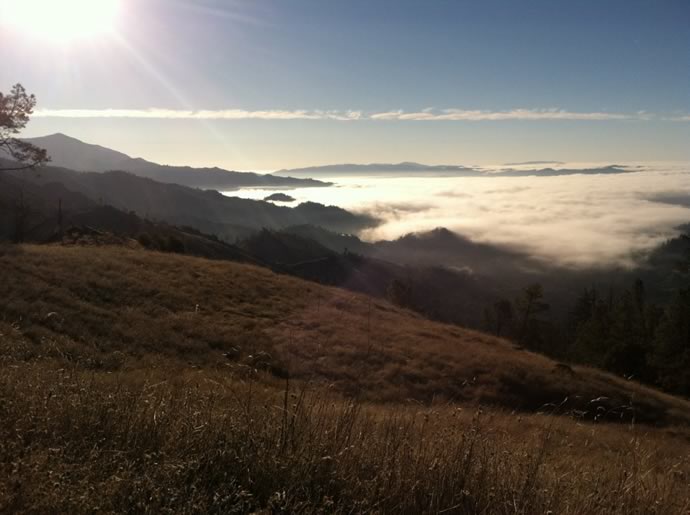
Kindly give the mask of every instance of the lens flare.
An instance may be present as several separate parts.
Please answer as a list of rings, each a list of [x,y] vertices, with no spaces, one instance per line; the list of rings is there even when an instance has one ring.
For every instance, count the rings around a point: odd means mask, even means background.
[[[76,41],[105,35],[114,31],[116,23],[121,7],[120,0],[0,0],[0,25],[12,29],[20,33],[54,43],[68,43]]]

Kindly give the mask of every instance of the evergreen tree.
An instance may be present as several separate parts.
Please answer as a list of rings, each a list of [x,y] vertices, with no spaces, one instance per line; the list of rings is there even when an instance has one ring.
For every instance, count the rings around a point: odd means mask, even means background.
[[[668,307],[655,335],[654,350],[650,360],[656,371],[658,384],[668,391],[690,397],[690,288],[679,291],[674,300]]]
[[[521,296],[517,299],[516,304],[517,310],[520,315],[520,327],[518,335],[518,341],[524,345],[537,349],[543,349],[543,342],[542,321],[538,316],[549,309],[549,305],[544,300],[543,288],[541,284],[535,283],[524,289]]]
[[[576,361],[596,366],[603,366],[604,357],[611,338],[612,317],[611,302],[603,299],[594,288],[584,291],[577,302],[574,312],[574,331],[575,335],[570,357]]]
[[[501,299],[493,304],[493,309],[495,316],[495,333],[498,337],[505,333],[509,333],[514,318],[513,307],[510,301],[506,299]]]
[[[0,157],[7,157],[17,162],[17,166],[4,167],[0,170],[19,170],[37,167],[50,161],[46,151],[15,137],[26,127],[36,103],[35,95],[29,95],[21,84],[15,84],[8,95],[0,92]]]

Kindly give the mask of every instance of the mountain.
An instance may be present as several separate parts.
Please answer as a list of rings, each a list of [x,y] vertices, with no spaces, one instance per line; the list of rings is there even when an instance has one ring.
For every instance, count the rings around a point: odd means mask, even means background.
[[[320,177],[363,176],[378,176],[399,177],[408,176],[439,177],[506,177],[555,176],[585,174],[589,175],[629,173],[632,171],[618,165],[612,165],[583,169],[562,169],[554,168],[516,169],[508,168],[496,171],[487,171],[476,168],[454,165],[427,165],[409,162],[394,164],[385,164],[381,163],[367,164],[340,164],[281,170],[274,172],[273,176],[288,177]],[[552,162],[534,162],[530,164],[546,164]]]
[[[189,226],[206,233],[213,234],[226,241],[231,242],[240,237],[244,237],[262,228],[281,228],[293,225],[308,224],[318,225],[336,232],[355,232],[379,224],[378,220],[368,215],[352,213],[338,207],[309,202],[293,207],[279,206],[269,202],[225,196],[216,191],[197,189],[176,184],[165,183],[123,172],[80,172],[51,166],[35,171],[0,173],[6,182],[12,181],[16,183],[14,196],[7,192],[7,208],[11,209],[18,198],[18,180],[23,179],[33,186],[33,190],[43,200],[27,203],[30,209],[36,209],[45,204],[51,217],[55,216],[58,198],[70,197],[76,194],[98,205],[109,205],[125,212],[133,212],[142,218],[176,225]]]
[[[427,165],[411,162],[404,162],[396,164],[377,163],[367,164],[340,164],[280,170],[273,173],[274,176],[310,177],[315,176],[344,176],[353,175],[357,176],[376,175],[411,175],[418,174],[442,176],[472,175],[477,172],[471,168],[455,165]]]
[[[444,228],[410,233],[390,241],[366,242],[351,234],[339,234],[320,227],[304,225],[287,227],[282,232],[313,240],[336,253],[355,253],[366,258],[403,267],[404,272],[392,274],[397,278],[404,278],[414,285],[412,307],[433,318],[451,322],[459,322],[472,327],[483,327],[483,313],[477,306],[487,306],[500,298],[514,299],[526,285],[538,282],[544,287],[549,301],[551,315],[558,319],[567,317],[575,300],[585,288],[595,285],[608,291],[623,291],[638,278],[644,280],[650,300],[664,304],[674,296],[679,285],[684,283],[678,272],[678,267],[690,254],[690,240],[679,237],[669,241],[647,254],[638,256],[636,267],[631,269],[605,265],[573,269],[540,260],[519,249],[474,241]],[[462,305],[463,309],[453,311],[453,306]]]
[[[338,234],[321,227],[304,225],[284,228],[284,232],[315,240],[328,248],[337,252],[354,252],[370,257],[410,266],[433,266],[440,265],[478,275],[501,276],[507,273],[515,274],[519,273],[526,277],[536,272],[553,271],[552,268],[520,251],[502,246],[477,242],[444,228],[439,228],[406,234],[394,240],[384,240],[373,242],[366,242],[351,234]]]
[[[561,165],[566,163],[560,161],[538,160],[534,161],[529,161],[519,162],[505,163],[504,166],[514,166],[533,165],[537,165],[552,164]]]
[[[102,205],[80,193],[71,192],[60,184],[52,183],[45,185],[23,182],[7,174],[0,173],[0,242],[15,239],[17,235],[17,200],[22,192],[26,209],[24,214],[22,239],[28,242],[58,242],[94,246],[115,244],[217,259],[264,264],[237,247],[212,236],[204,234],[196,229],[143,219],[132,212],[125,212],[109,205]]]
[[[179,184],[192,187],[206,189],[231,190],[246,187],[286,188],[328,186],[329,184],[314,180],[272,176],[246,172],[230,171],[218,168],[194,168],[186,166],[174,166],[162,165],[139,158],[133,158],[125,154],[99,145],[89,144],[63,134],[59,133],[48,136],[31,138],[24,140],[47,150],[52,160],[51,165],[86,172],[124,171],[162,182]]]
[[[475,242],[461,235],[444,228],[437,228],[430,231],[411,233],[392,241],[381,241],[376,243],[373,248],[371,254],[379,258],[410,264],[424,264],[443,263],[447,266],[468,270],[474,273],[491,275],[506,269],[527,271],[531,269],[539,268],[539,264],[528,256],[517,251],[495,245]]]
[[[533,177],[531,176],[547,177],[573,175],[601,175],[618,174],[633,173],[634,171],[619,165],[610,165],[601,167],[578,169],[577,168],[571,169],[564,168],[562,169],[554,168],[530,169],[525,170],[517,169],[507,169],[496,172],[485,173],[484,176],[497,177]]]
[[[467,273],[424,264],[410,267],[356,254],[371,245],[358,239],[309,224],[294,226],[294,230],[276,231],[250,224],[257,220],[269,227],[281,227],[277,221],[305,220],[343,229],[358,223],[357,216],[333,207],[307,203],[294,209],[286,208],[273,209],[269,203],[224,197],[214,192],[203,192],[175,185],[166,185],[120,172],[98,174],[80,173],[48,168],[42,176],[26,182],[8,173],[0,173],[0,241],[14,239],[17,234],[17,201],[22,190],[25,204],[23,239],[29,242],[61,242],[92,246],[115,244],[210,258],[253,263],[316,282],[337,286],[385,298],[393,281],[407,284],[412,289],[405,301],[406,306],[435,319],[480,326],[483,306],[495,301],[496,296],[488,282],[481,282]],[[334,250],[318,241],[324,234],[337,241],[351,242],[350,251]],[[183,209],[184,205],[200,216],[192,219]],[[164,210],[166,206],[178,207],[178,212]],[[215,229],[222,239],[207,234]],[[213,212],[203,211],[204,205],[211,205]],[[214,213],[226,222],[214,221]],[[138,213],[149,212],[146,219]],[[63,212],[58,216],[60,201]],[[304,231],[304,237],[295,233]]]
[[[284,193],[277,192],[279,193],[274,193],[267,196],[262,200],[268,201],[277,202],[294,202],[296,199],[293,197]]]
[[[678,206],[686,208],[690,208],[690,193],[681,191],[679,192],[668,192],[656,193],[648,195],[647,199],[653,202]]]

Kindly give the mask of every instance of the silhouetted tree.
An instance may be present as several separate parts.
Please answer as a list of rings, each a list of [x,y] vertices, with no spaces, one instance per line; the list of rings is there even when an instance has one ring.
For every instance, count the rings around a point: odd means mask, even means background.
[[[690,253],[687,253],[684,261],[679,264],[678,269],[682,275],[679,279],[680,286],[674,300],[667,308],[654,332],[654,344],[652,353],[649,361],[656,371],[657,383],[666,390],[686,396],[690,396],[690,287],[686,286],[688,277],[690,273]],[[690,241],[690,235],[681,235],[685,241]]]
[[[598,292],[593,286],[592,288],[586,288],[580,296],[576,300],[574,307],[570,313],[571,319],[570,327],[572,331],[576,333],[582,325],[588,322],[593,316],[600,300]]]
[[[498,299],[491,307],[487,307],[484,313],[485,323],[487,330],[499,336],[505,333],[510,327],[513,321],[514,316],[512,303],[506,299]]]
[[[612,313],[612,319],[610,340],[604,360],[604,367],[614,372],[648,382],[653,382],[655,374],[648,362],[653,345],[653,336],[660,319],[658,308],[646,300],[644,283],[638,278],[634,283],[632,289],[624,291],[618,300]]]
[[[36,103],[36,99],[33,94],[29,95],[21,84],[15,84],[8,95],[0,92],[0,156],[4,154],[19,164],[0,168],[0,170],[18,170],[34,168],[43,164],[50,160],[45,150],[27,142],[21,140],[15,137],[26,127]]]
[[[684,274],[690,273],[690,249],[686,249],[685,254],[686,259],[679,263],[677,267],[680,272]],[[690,234],[682,234],[680,237],[682,241],[686,243],[686,244],[690,244]]]
[[[0,92],[0,156],[10,159],[16,163],[8,166],[0,166],[0,171],[13,171],[33,169],[44,164],[50,160],[45,150],[27,142],[21,140],[16,137],[25,127],[29,120],[37,101],[33,94],[29,95],[21,84],[15,84],[8,95]],[[21,243],[24,239],[25,225],[28,212],[22,184],[15,207],[15,219],[14,242]]]
[[[517,340],[524,345],[529,339],[532,347],[538,347],[540,343],[539,324],[538,316],[549,309],[549,305],[543,300],[544,296],[541,284],[535,283],[524,289],[521,296],[517,299],[516,304],[517,309],[520,314],[521,322]]]
[[[654,350],[650,359],[651,364],[655,368],[659,385],[669,391],[690,397],[690,288],[679,291],[674,300],[666,310],[665,315],[655,334]]]
[[[483,315],[484,323],[484,331],[489,332],[496,334],[496,320],[494,311],[492,307],[484,307]]]
[[[411,282],[408,280],[393,279],[389,285],[387,292],[387,296],[390,301],[395,304],[402,307],[411,307],[412,303],[412,289]]]
[[[167,238],[166,247],[166,251],[174,253],[178,253],[183,254],[186,249],[183,241],[176,237],[172,235]]]

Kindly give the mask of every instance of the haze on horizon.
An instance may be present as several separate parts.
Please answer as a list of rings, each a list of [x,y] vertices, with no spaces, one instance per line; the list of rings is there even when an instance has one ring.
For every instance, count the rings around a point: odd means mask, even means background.
[[[30,137],[59,132],[161,163],[241,169],[271,170],[334,163],[402,162],[475,165],[540,160],[579,162],[690,161],[690,107],[689,103],[690,4],[682,0],[554,2],[550,0],[469,2],[357,1],[334,3],[315,0],[281,1],[159,0],[110,0],[96,4],[78,0],[66,0],[58,10],[49,0],[0,0],[0,91],[19,81],[38,97],[38,108],[24,136]],[[29,24],[25,12],[29,4],[35,7]]]

